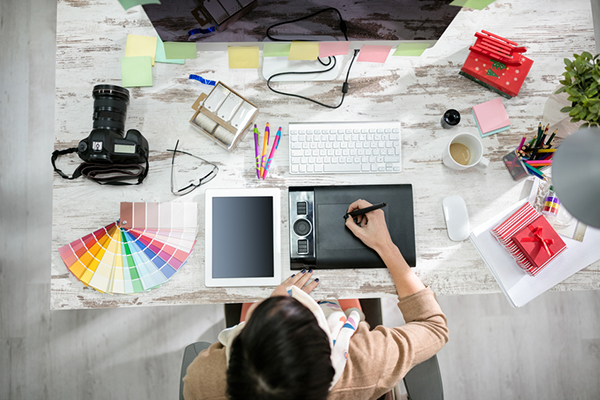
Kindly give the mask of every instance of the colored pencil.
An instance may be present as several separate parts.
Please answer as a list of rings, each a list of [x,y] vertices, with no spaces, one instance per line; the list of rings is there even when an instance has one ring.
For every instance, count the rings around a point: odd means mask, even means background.
[[[531,173],[541,179],[545,179],[545,175],[538,169],[526,163],[523,164],[531,171]]]
[[[552,160],[529,160],[531,161],[526,161],[527,164],[535,166],[544,165],[550,165],[552,164]]]
[[[557,130],[555,130],[551,135],[549,139],[546,143],[546,145],[551,145],[551,143],[555,136],[557,132]]]
[[[526,135],[524,135],[519,145],[516,150],[518,151],[521,150],[522,147],[526,139]]]

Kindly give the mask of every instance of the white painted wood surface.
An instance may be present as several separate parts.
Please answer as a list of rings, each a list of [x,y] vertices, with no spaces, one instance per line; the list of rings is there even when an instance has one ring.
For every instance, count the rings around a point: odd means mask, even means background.
[[[496,212],[517,201],[528,188],[511,180],[500,159],[515,147],[523,133],[531,134],[541,119],[545,101],[557,84],[563,69],[562,59],[576,52],[595,50],[590,1],[584,0],[566,2],[551,0],[514,2],[499,0],[482,11],[463,9],[436,45],[419,57],[390,57],[384,65],[356,62],[350,75],[350,90],[342,107],[333,111],[293,99],[284,98],[269,91],[257,70],[229,70],[226,51],[199,52],[197,60],[187,60],[185,65],[157,64],[153,67],[154,87],[132,89],[125,129],[138,128],[147,138],[151,148],[150,173],[143,185],[135,187],[103,187],[83,179],[68,182],[55,175],[53,198],[51,309],[65,309],[236,302],[266,297],[273,288],[206,288],[203,283],[204,227],[204,187],[181,199],[170,193],[170,154],[164,151],[180,139],[180,148],[218,163],[221,172],[207,187],[277,187],[282,189],[282,232],[287,232],[287,187],[294,185],[328,185],[393,183],[413,184],[418,276],[440,294],[499,293],[498,285],[469,241],[458,243],[448,240],[441,208],[442,197],[458,193],[465,198],[473,227],[481,224]],[[198,201],[200,231],[195,249],[187,264],[164,286],[135,296],[104,295],[85,287],[68,272],[56,249],[118,219],[120,201],[182,201]],[[92,129],[92,87],[98,83],[121,84],[120,58],[124,56],[126,34],[155,35],[154,29],[139,6],[125,12],[116,1],[58,1],[56,77],[56,149],[74,147]],[[403,172],[396,174],[298,177],[288,175],[287,123],[291,121],[398,120],[402,122]],[[469,108],[498,95],[457,75],[477,32],[483,28],[526,46],[534,65],[518,97],[504,101],[511,123],[511,130],[483,139],[486,156],[492,161],[488,170],[452,171],[441,164],[442,149],[457,132],[477,132]],[[191,105],[199,94],[211,88],[186,78],[192,73],[226,83],[261,108],[257,124],[283,125],[284,135],[267,180],[258,182],[253,168],[254,150],[251,134],[230,154],[193,129],[188,121],[193,113]],[[346,271],[318,270],[321,283],[314,293],[315,297],[376,297],[392,295],[396,292],[387,269]],[[341,81],[320,83],[288,83],[284,87],[331,104],[338,102],[341,86]],[[600,265],[598,261],[554,288],[558,290],[600,289]],[[462,120],[458,128],[443,131],[438,121],[448,107],[461,111]],[[282,234],[283,276],[289,274],[289,239]],[[80,159],[66,157],[58,162],[65,172],[73,171]]]

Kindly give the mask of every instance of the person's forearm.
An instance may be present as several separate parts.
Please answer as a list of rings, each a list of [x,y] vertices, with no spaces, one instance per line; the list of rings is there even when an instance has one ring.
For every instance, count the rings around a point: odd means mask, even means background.
[[[414,273],[405,260],[397,246],[391,243],[377,250],[378,253],[387,267],[391,274],[397,290],[399,297],[405,297],[424,289],[425,287],[418,277]]]

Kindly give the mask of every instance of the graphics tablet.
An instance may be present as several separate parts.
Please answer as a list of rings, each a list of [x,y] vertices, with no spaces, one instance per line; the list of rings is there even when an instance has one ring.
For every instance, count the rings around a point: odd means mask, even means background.
[[[206,189],[205,218],[205,285],[209,287],[252,286],[275,286],[281,283],[281,245],[280,226],[281,222],[280,191],[275,188],[263,188],[259,189]]]

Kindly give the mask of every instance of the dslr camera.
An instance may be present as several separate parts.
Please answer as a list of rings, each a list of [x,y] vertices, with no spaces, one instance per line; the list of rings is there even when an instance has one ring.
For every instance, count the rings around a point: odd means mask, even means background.
[[[80,158],[86,162],[104,164],[139,164],[147,162],[149,153],[148,142],[138,130],[130,129],[124,136],[124,125],[126,118],[127,106],[129,102],[129,91],[121,86],[101,84],[93,88],[94,107],[93,120],[93,128],[88,137],[80,141],[77,148],[77,152]]]

